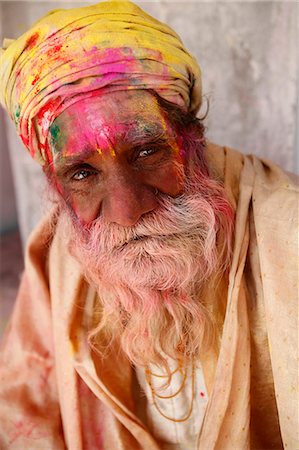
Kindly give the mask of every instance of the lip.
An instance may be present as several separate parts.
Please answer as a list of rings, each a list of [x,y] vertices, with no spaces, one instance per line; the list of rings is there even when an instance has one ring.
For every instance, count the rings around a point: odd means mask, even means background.
[[[127,244],[131,242],[137,242],[144,241],[150,239],[166,239],[174,236],[178,233],[170,233],[166,234],[161,234],[143,235],[134,237],[128,240],[125,244]]]
[[[150,238],[155,237],[153,236],[146,235],[144,236],[137,236],[129,240],[128,242],[133,241],[140,241]]]
[[[161,234],[141,235],[133,237],[132,237],[118,246],[117,249],[121,250],[121,249],[126,247],[128,245],[132,244],[136,244],[139,242],[143,242],[150,239],[158,239],[160,240],[172,238],[176,236],[179,236],[179,233],[168,233],[166,234]]]
[[[141,235],[143,236],[139,236],[133,237],[119,245],[117,248],[119,250],[123,249],[128,245],[132,244],[136,245],[139,242],[143,242],[149,239],[160,237],[162,236],[152,235]]]

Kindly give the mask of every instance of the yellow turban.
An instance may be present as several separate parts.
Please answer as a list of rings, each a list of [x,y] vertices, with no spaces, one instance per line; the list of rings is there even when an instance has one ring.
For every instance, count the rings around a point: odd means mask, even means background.
[[[43,164],[52,160],[48,142],[49,127],[57,116],[66,108],[80,99],[96,95],[100,91],[112,91],[128,89],[153,89],[163,97],[189,111],[197,112],[201,102],[201,79],[199,66],[193,56],[188,53],[177,34],[166,25],[151,17],[133,3],[125,1],[109,1],[81,8],[54,10],[35,23],[31,29],[16,40],[8,42],[7,49],[1,51],[0,62],[0,100],[14,121],[19,135],[33,157]]]

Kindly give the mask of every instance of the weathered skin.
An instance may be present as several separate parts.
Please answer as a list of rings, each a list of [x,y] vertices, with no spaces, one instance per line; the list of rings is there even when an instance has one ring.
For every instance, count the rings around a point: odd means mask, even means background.
[[[157,102],[156,98],[146,91],[134,92],[123,91],[116,93],[103,95],[77,102],[62,113],[56,120],[51,129],[51,144],[54,155],[54,176],[59,190],[82,222],[88,224],[100,214],[106,221],[125,226],[133,226],[142,215],[154,210],[158,204],[156,194],[160,192],[174,197],[180,194],[183,188],[183,179],[180,167],[184,159],[176,141],[174,132]]]

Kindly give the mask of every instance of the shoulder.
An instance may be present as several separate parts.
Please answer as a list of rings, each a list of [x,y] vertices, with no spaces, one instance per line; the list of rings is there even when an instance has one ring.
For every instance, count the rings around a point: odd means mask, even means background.
[[[48,278],[48,263],[50,250],[56,233],[57,225],[57,221],[59,216],[57,208],[53,207],[47,214],[43,216],[35,228],[34,228],[29,237],[26,245],[25,256],[25,269],[26,273],[31,274],[35,273],[38,274],[39,278],[43,278],[46,282]]]
[[[298,192],[299,184],[299,178],[296,174],[286,171],[271,161],[251,155],[246,156],[251,160],[254,169],[255,175],[255,182],[258,186],[262,186],[266,189],[275,190],[294,191]]]
[[[253,198],[263,201],[272,197],[273,200],[280,199],[284,196],[296,198],[298,194],[299,182],[299,177],[292,173],[286,171],[271,161],[252,155],[243,154],[242,152],[225,146],[221,146],[208,142],[205,155],[206,159],[211,175],[223,182],[226,189],[231,190],[234,194],[235,200],[238,201],[239,192],[244,185],[252,186],[252,194]]]
[[[258,158],[255,156],[249,156],[251,161],[254,173],[254,178],[252,196],[252,204],[257,226],[260,221],[263,225],[266,219],[269,227],[271,222],[275,223],[277,228],[278,223],[282,223],[282,229],[285,225],[285,231],[291,225],[295,225],[298,220],[298,210],[299,178],[296,174],[289,173],[270,161]]]

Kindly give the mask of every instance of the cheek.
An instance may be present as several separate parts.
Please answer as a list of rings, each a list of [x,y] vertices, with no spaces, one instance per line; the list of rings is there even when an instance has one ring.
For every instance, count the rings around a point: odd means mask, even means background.
[[[78,218],[82,225],[87,225],[97,218],[99,214],[101,203],[100,196],[93,192],[87,196],[83,194],[75,193],[70,193],[65,190],[59,181],[55,181],[55,187],[60,196],[62,197],[67,206],[75,215]]]
[[[184,187],[185,178],[184,167],[181,160],[179,159],[175,162],[171,163],[157,171],[155,175],[155,186],[158,188],[160,192],[172,196],[170,197],[175,197],[183,193]]]
[[[98,217],[101,205],[99,201],[96,200],[89,197],[88,201],[77,197],[78,196],[73,196],[70,202],[68,202],[69,206],[75,214],[77,218],[78,218],[82,225],[88,225]]]

